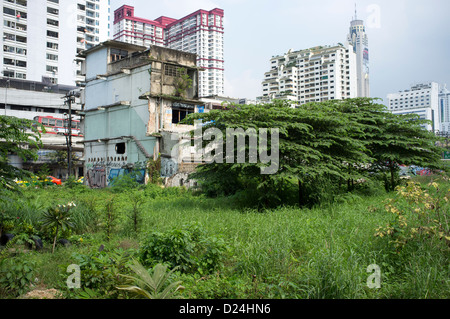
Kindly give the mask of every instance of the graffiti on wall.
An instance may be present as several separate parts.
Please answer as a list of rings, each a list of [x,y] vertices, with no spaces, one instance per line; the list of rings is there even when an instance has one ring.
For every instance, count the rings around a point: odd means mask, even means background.
[[[88,168],[86,175],[86,182],[89,187],[94,188],[102,188],[106,187],[107,183],[106,178],[106,169],[103,167],[93,167],[89,169]]]
[[[178,165],[174,160],[166,158],[162,158],[161,161],[161,177],[171,177],[177,173],[178,171]]]
[[[144,184],[145,182],[145,172],[147,172],[143,169],[138,170],[122,169],[118,169],[114,168],[109,170],[108,183],[108,185],[112,185],[117,178],[125,175],[129,175],[135,179],[139,184]]]
[[[131,165],[125,161],[116,161],[110,160],[106,161],[101,159],[95,159],[93,160],[89,160],[86,164],[86,183],[89,187],[94,188],[104,188],[111,185],[115,178],[125,175],[130,175],[134,177],[138,183],[143,184],[145,183],[145,178],[146,170],[139,167],[145,167],[145,162],[139,162]]]

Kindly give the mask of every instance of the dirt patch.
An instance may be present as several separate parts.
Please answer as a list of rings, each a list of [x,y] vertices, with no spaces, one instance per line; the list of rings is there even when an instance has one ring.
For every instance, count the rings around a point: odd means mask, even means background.
[[[25,299],[61,299],[61,292],[55,289],[36,289],[29,292],[20,298]]]

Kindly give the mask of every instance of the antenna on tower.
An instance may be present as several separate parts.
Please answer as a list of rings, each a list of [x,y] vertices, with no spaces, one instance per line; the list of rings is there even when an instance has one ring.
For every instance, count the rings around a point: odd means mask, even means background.
[[[355,1],[355,20],[357,20],[357,6]]]

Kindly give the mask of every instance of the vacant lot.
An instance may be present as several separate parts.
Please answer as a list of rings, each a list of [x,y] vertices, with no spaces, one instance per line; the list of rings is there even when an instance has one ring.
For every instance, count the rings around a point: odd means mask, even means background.
[[[125,282],[121,275],[132,274],[129,266],[133,258],[149,269],[159,263],[167,265],[171,269],[178,266],[168,282],[181,281],[184,289],[173,296],[185,298],[450,298],[449,247],[450,240],[448,227],[450,182],[434,177],[432,185],[429,180],[422,180],[420,185],[406,187],[392,194],[377,190],[370,194],[354,192],[335,197],[332,202],[311,208],[285,207],[269,210],[258,210],[246,207],[234,197],[211,199],[180,188],[166,189],[151,185],[139,189],[91,190],[82,186],[66,187],[28,188],[17,194],[5,194],[1,203],[3,232],[16,235],[0,253],[1,270],[0,287],[1,298],[40,297],[32,291],[52,291],[46,298],[136,298],[134,294],[115,288]],[[56,231],[56,227],[44,227],[43,215],[51,209],[71,202],[75,204],[70,210],[70,227]],[[74,264],[81,268],[80,288],[70,289],[67,284],[67,267]],[[43,248],[36,251],[36,237],[42,240]],[[57,240],[54,253],[52,247],[56,234]]]

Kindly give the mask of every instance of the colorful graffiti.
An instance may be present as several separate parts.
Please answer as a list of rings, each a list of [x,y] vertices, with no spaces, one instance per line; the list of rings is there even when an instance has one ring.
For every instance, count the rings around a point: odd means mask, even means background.
[[[91,161],[86,164],[86,185],[92,188],[104,188],[108,186],[111,186],[113,182],[117,177],[127,175],[133,176],[139,184],[145,184],[145,179],[146,169],[133,169],[133,167],[143,167],[144,163],[136,163],[130,166],[130,164],[124,161],[98,161]]]

